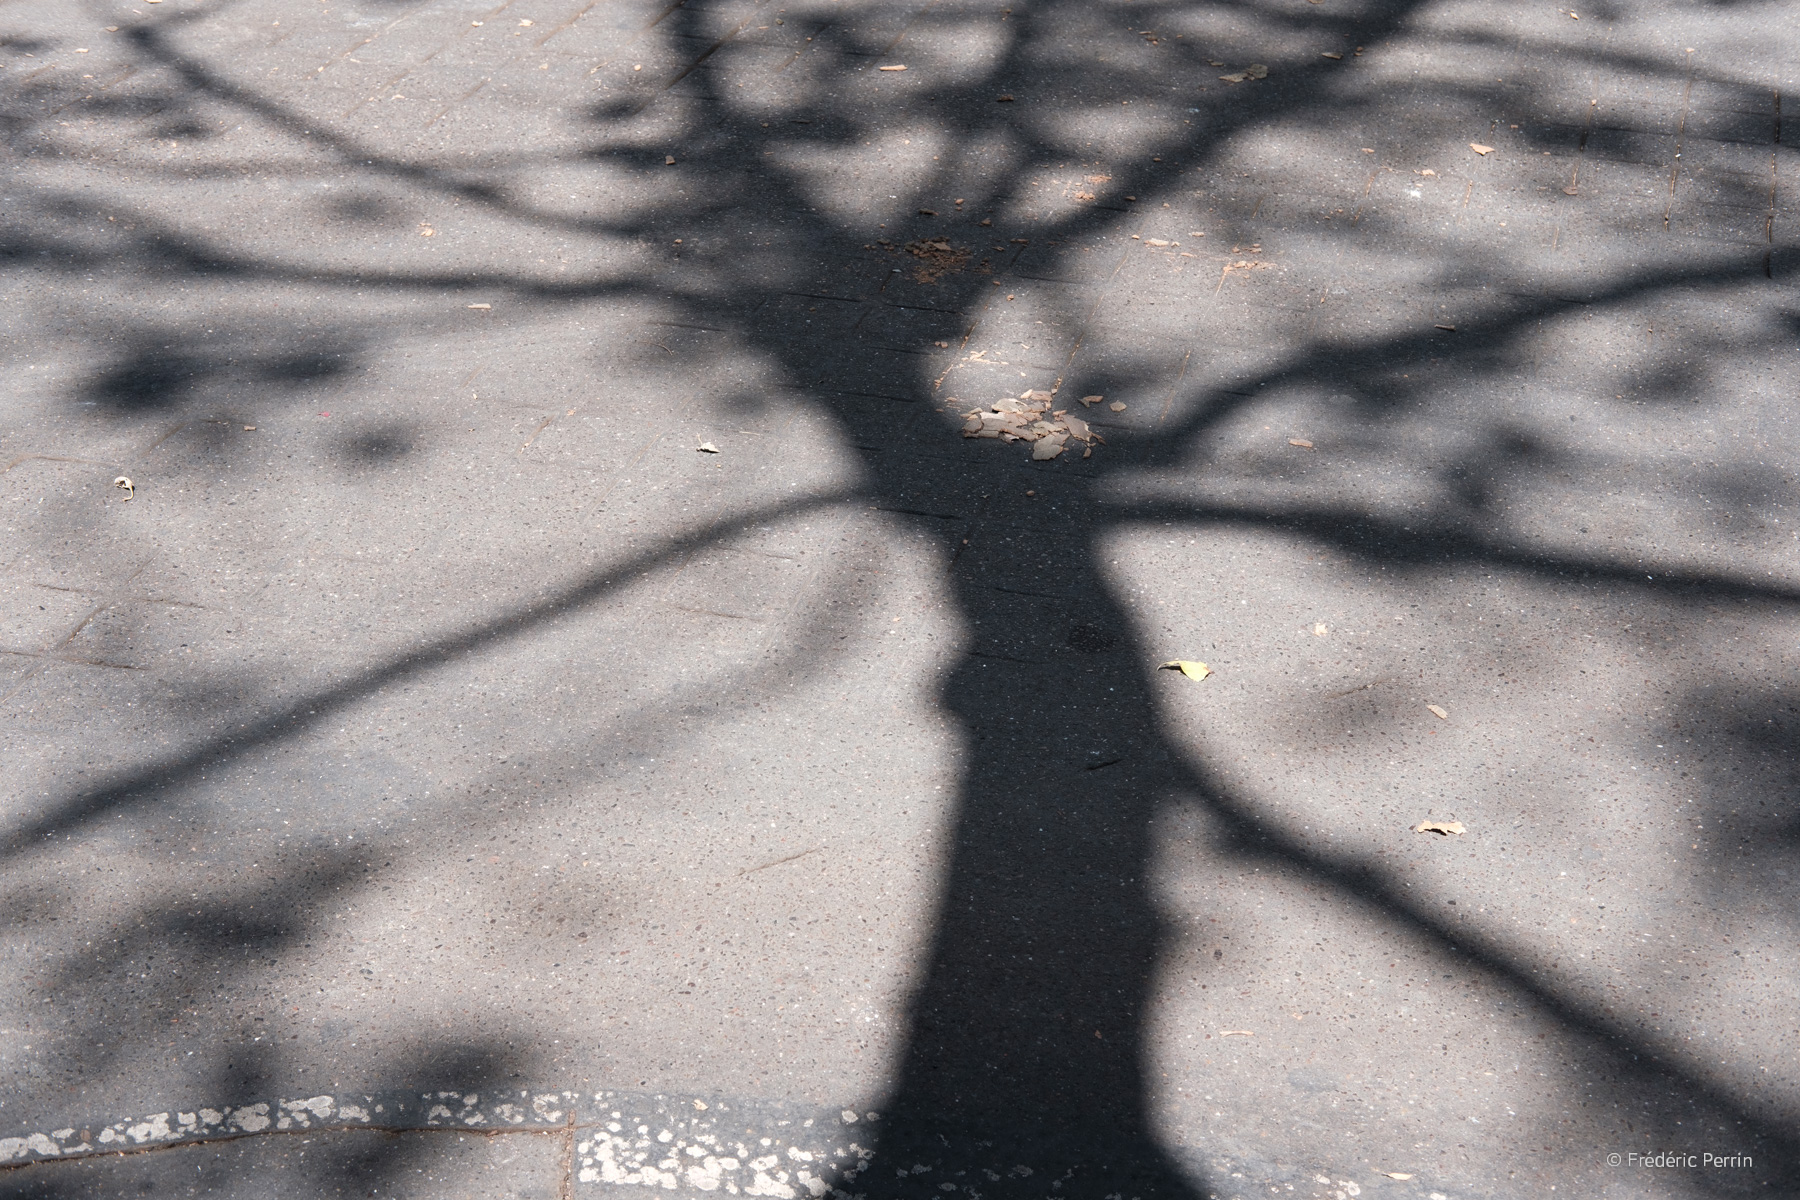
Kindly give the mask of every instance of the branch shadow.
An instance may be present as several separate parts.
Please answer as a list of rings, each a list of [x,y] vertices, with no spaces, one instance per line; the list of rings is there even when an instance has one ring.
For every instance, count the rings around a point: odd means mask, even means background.
[[[1745,1129],[1770,1180],[1800,1178],[1800,1144],[1788,1123],[1656,1053],[1636,1028],[1581,1006],[1503,939],[1483,940],[1407,896],[1379,865],[1333,857],[1270,828],[1240,794],[1169,741],[1128,614],[1101,565],[1104,543],[1119,528],[1146,521],[1276,530],[1375,564],[1413,568],[1475,562],[1547,580],[1605,580],[1678,603],[1735,598],[1789,611],[1800,590],[1746,576],[1519,548],[1477,528],[1495,505],[1487,474],[1535,451],[1526,434],[1502,424],[1444,480],[1460,506],[1458,518],[1408,526],[1355,506],[1121,501],[1111,489],[1134,470],[1183,467],[1199,440],[1260,403],[1260,388],[1354,381],[1395,409],[1430,397],[1428,385],[1400,383],[1397,365],[1435,359],[1475,377],[1498,370],[1506,344],[1564,310],[1566,299],[1499,297],[1479,314],[1488,345],[1460,350],[1429,332],[1305,344],[1234,390],[1177,387],[1176,418],[1157,430],[1120,428],[1093,461],[1032,465],[1010,447],[959,445],[938,414],[929,333],[881,331],[888,358],[819,331],[792,298],[822,293],[869,308],[978,314],[993,283],[978,268],[914,290],[867,248],[873,230],[821,212],[818,178],[762,161],[757,146],[790,148],[723,90],[717,63],[678,76],[691,127],[715,137],[710,170],[731,185],[685,209],[626,221],[582,221],[516,201],[505,187],[382,156],[173,51],[149,26],[130,34],[142,56],[172,70],[190,92],[232,104],[301,139],[425,191],[454,195],[510,217],[566,233],[729,240],[749,225],[766,231],[794,261],[762,275],[767,258],[704,259],[718,287],[674,285],[664,276],[545,284],[507,271],[319,273],[221,249],[148,259],[144,268],[223,280],[290,279],[328,288],[352,281],[426,292],[497,283],[549,306],[603,296],[656,297],[702,328],[726,330],[800,388],[856,451],[868,481],[861,494],[939,546],[973,644],[944,683],[940,699],[976,750],[959,786],[953,855],[872,1169],[854,1188],[872,1197],[918,1194],[914,1163],[985,1195],[1044,1195],[1043,1183],[994,1168],[1024,1162],[1064,1184],[1057,1195],[1199,1197],[1211,1183],[1178,1163],[1156,1134],[1150,1103],[1145,1013],[1173,936],[1149,886],[1156,821],[1167,810],[1197,807],[1219,823],[1221,852],[1322,886],[1524,995],[1583,1044],[1614,1097],[1658,1097],[1641,1119],[1664,1140],[1695,1112]],[[351,680],[277,709],[240,732],[60,801],[10,833],[0,862],[327,718],[336,709],[460,655],[475,654],[610,593],[650,564],[841,496],[780,507],[709,527],[568,588],[551,602],[372,665]],[[1053,5],[970,83],[908,98],[867,123],[848,115],[808,128],[804,138],[848,151],[875,130],[935,119],[963,146],[997,136],[1012,149],[1011,183],[982,190],[945,165],[916,185],[900,212],[967,191],[971,213],[1024,202],[1019,176],[1068,163],[1071,150],[1034,118],[997,115],[992,93],[1028,80],[1057,16]],[[1274,86],[1213,101],[1199,127],[1116,155],[1108,199],[1170,194],[1175,171],[1217,163],[1234,137],[1332,104],[1328,68],[1315,65]],[[1763,267],[1747,260],[1617,273],[1585,295],[1587,304],[1623,304],[1681,289],[1755,284]],[[120,413],[173,404],[199,367],[137,350],[94,383],[94,394]],[[1051,220],[1000,217],[995,237],[1028,231],[1032,242],[1076,242],[1114,226],[1119,210],[1100,204]],[[818,88],[866,78],[883,39],[826,21],[818,54],[842,56]],[[1332,27],[1372,41],[1402,29],[1424,6],[1394,3]],[[612,109],[590,108],[599,158],[657,169],[649,150],[605,145]],[[1122,70],[1086,84],[1094,107],[1138,98],[1144,79]],[[703,9],[674,8],[668,36],[717,46]],[[1081,375],[1083,389],[1111,393],[1140,381],[1126,368]],[[920,213],[882,235],[899,242],[944,228]],[[993,534],[972,550],[957,542],[975,521]],[[850,278],[819,288],[830,253]],[[1130,35],[1137,19],[1081,12]],[[1072,304],[1052,317],[1077,330],[1085,320]],[[391,458],[386,442],[352,452]],[[896,450],[896,428],[916,443]]]

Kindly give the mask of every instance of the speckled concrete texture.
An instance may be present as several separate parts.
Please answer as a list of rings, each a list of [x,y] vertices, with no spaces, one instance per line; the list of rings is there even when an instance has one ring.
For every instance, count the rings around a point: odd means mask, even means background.
[[[1282,0],[1250,6],[936,0],[104,0],[20,3],[0,8],[0,363],[0,1195],[599,1195],[625,1188],[788,1197],[1600,1197],[1792,1196],[1800,1175],[1795,889],[1799,686],[1794,21],[1773,4],[1528,5]],[[1042,462],[1022,442],[962,436],[967,413],[1038,388],[1099,436]],[[1156,665],[1205,661],[1204,681]]]

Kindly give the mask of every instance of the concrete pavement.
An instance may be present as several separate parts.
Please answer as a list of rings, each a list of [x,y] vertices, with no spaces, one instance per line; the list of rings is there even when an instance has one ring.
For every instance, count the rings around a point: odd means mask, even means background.
[[[0,736],[5,737],[0,1194],[591,1196],[630,1187],[784,1196],[1690,1196],[1793,1191],[1795,766],[1794,189],[1792,24],[1779,6],[1155,5],[876,3],[166,3],[0,9],[6,383],[0,438]],[[964,413],[1037,388],[1104,439],[1041,462],[1021,442],[963,438]],[[1206,681],[1155,668],[1170,658],[1207,661]]]

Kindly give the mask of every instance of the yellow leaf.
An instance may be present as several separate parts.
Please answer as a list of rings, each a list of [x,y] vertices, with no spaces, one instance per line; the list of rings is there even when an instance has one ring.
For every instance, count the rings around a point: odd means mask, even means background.
[[[1447,719],[1448,715],[1447,711],[1438,705],[1432,704],[1426,704],[1428,710],[1440,719]]]
[[[1161,664],[1158,669],[1172,669],[1181,671],[1187,677],[1196,680],[1203,680],[1212,673],[1212,669],[1202,662],[1183,660],[1172,660]]]
[[[1466,833],[1466,828],[1459,822],[1447,822],[1425,821],[1413,827],[1413,832],[1428,833],[1436,833],[1442,835],[1461,835]]]

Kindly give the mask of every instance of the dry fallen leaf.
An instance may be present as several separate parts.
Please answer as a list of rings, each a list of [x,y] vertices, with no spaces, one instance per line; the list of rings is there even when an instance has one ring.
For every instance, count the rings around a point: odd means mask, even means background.
[[[1311,441],[1297,438],[1289,438],[1288,444],[1296,447],[1308,449],[1313,449],[1314,445]]]
[[[1466,828],[1459,822],[1446,822],[1424,821],[1413,827],[1413,832],[1428,833],[1435,833],[1441,835],[1461,835],[1466,833]]]
[[[1169,240],[1155,238],[1145,239],[1145,244],[1154,247],[1166,247],[1172,244]]]
[[[1086,442],[1094,438],[1091,428],[1084,420],[1070,415],[1064,414],[1061,419],[1071,436]]]
[[[473,303],[466,306],[469,310],[490,310],[493,306],[489,303]]]
[[[963,413],[964,422],[962,433],[965,438],[996,438],[1006,441],[1028,441],[1033,443],[1033,460],[1044,461],[1059,458],[1071,436],[1085,443],[1084,458],[1091,454],[1092,444],[1104,442],[1082,419],[1069,416],[1066,410],[1049,411],[1053,403],[1052,393],[1042,389],[1030,389],[1017,398],[1007,397],[993,402],[987,410],[979,408]]]
[[[996,102],[1014,102],[1014,97],[1010,94],[1005,94],[996,98]]]
[[[1328,635],[1329,631],[1328,626],[1323,623],[1315,623],[1313,630],[1315,636],[1323,637]]]
[[[1434,325],[1434,329],[1451,332],[1456,332],[1456,327],[1452,324],[1441,323]]]
[[[1220,1037],[1232,1036],[1254,1036],[1254,1031],[1246,1030],[1221,1030]]]
[[[997,438],[1008,435],[1015,437],[1024,434],[1024,428],[1016,414],[998,413],[979,413],[971,416],[965,424],[963,432],[965,437],[976,437]]]
[[[1190,679],[1203,680],[1212,673],[1212,669],[1202,662],[1185,660],[1173,660],[1160,664],[1158,669],[1171,669],[1178,670]]]
[[[1231,73],[1218,77],[1223,81],[1235,83],[1243,82],[1247,77],[1246,73],[1242,72]]]
[[[1341,60],[1343,56],[1340,52],[1324,52],[1321,56],[1328,59],[1337,60]]]
[[[1412,1179],[1413,1175],[1408,1173],[1392,1172],[1380,1172],[1380,1174],[1392,1179],[1405,1181]]]
[[[675,157],[671,155],[665,156],[665,165],[674,165],[676,161]]]
[[[1105,397],[1102,395],[1089,395],[1080,398],[1080,402],[1085,406],[1091,406],[1102,401]]]
[[[127,492],[125,499],[127,501],[131,500],[134,496],[134,487],[133,482],[129,477],[119,476],[113,481],[113,485]]]
[[[1244,74],[1251,79],[1262,79],[1267,77],[1269,70],[1267,66],[1263,64],[1253,63],[1246,68]]]
[[[902,64],[890,65],[880,66],[877,70],[888,72],[895,72],[904,71],[908,68]]]
[[[1111,411],[1116,413],[1125,411],[1128,407],[1126,403],[1121,401],[1113,401],[1108,406]]]
[[[698,452],[713,454],[721,453],[716,446],[710,442],[703,442],[697,448]]]
[[[1435,704],[1426,704],[1428,710],[1440,719],[1447,719],[1448,715],[1447,711]]]
[[[256,431],[257,426],[253,425],[243,425],[243,431]]]
[[[1478,143],[1470,143],[1470,148],[1479,155],[1485,156],[1493,152],[1494,148],[1490,146],[1483,145]]]
[[[1432,169],[1422,169],[1417,173],[1423,177],[1435,177],[1437,173]]]

